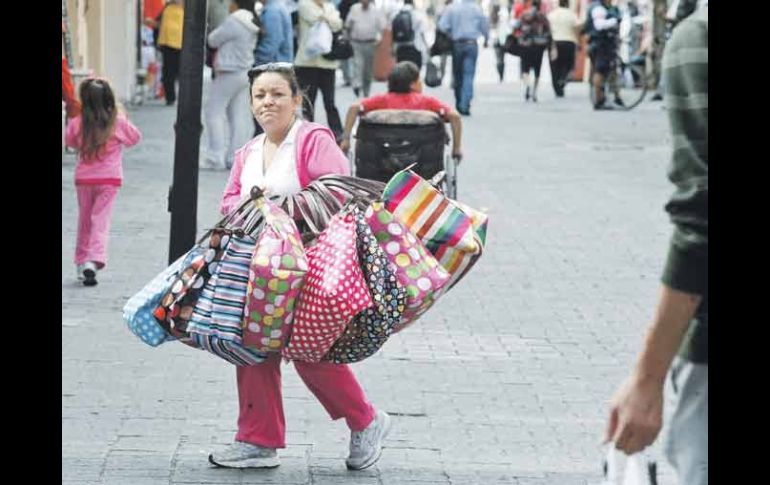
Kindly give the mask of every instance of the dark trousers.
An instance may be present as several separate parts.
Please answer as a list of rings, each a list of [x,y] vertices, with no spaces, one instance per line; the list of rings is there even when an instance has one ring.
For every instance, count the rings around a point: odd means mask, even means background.
[[[409,61],[413,62],[420,70],[422,66],[422,55],[420,51],[413,45],[400,45],[396,50],[396,62]]]
[[[327,114],[327,120],[329,127],[339,140],[343,132],[339,113],[335,105],[335,79],[336,71],[332,69],[328,69],[311,67],[296,67],[295,70],[300,88],[304,94],[303,99],[303,117],[309,121],[314,121],[314,111],[315,101],[319,87],[323,97],[324,108]]]
[[[179,72],[180,58],[181,50],[172,48],[167,46],[161,46],[162,60],[162,81],[165,93],[166,104],[173,104],[176,100],[176,87],[175,87]]]
[[[553,88],[556,96],[563,96],[565,87],[570,73],[574,67],[576,48],[576,43],[569,41],[556,41],[557,59],[550,61]]]

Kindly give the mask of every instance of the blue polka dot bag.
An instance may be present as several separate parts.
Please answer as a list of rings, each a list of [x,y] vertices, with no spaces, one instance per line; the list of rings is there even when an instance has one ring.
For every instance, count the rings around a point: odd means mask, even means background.
[[[137,293],[128,300],[123,309],[123,318],[130,331],[138,337],[145,343],[155,348],[164,342],[177,339],[170,335],[162,328],[157,320],[153,315],[154,310],[160,302],[161,298],[169,289],[180,269],[190,264],[191,260],[203,252],[204,248],[196,246],[186,254],[178,259],[155,277]]]

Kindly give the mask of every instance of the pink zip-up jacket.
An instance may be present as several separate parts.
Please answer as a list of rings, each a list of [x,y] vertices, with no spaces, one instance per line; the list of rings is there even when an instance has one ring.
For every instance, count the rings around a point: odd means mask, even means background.
[[[99,156],[91,159],[85,159],[80,154],[78,158],[78,163],[75,170],[75,185],[108,185],[121,186],[123,177],[122,162],[122,152],[124,146],[129,147],[136,145],[140,141],[142,136],[139,130],[124,116],[120,114],[116,118],[114,131],[104,147],[99,151]],[[82,140],[81,133],[82,116],[77,116],[68,122],[65,138],[66,145],[75,148],[79,148]]]
[[[295,159],[300,185],[303,189],[311,182],[323,175],[331,174],[344,175],[350,175],[350,167],[348,159],[336,144],[335,137],[331,130],[319,124],[304,120],[297,131]],[[255,137],[235,152],[233,165],[227,185],[224,192],[220,207],[220,211],[223,215],[227,214],[237,206],[241,199],[241,175],[248,153],[256,139]]]

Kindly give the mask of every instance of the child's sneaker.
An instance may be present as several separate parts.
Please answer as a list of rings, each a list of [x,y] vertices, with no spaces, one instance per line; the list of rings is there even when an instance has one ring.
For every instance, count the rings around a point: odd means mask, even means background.
[[[84,268],[84,264],[80,264],[76,265],[76,273],[77,279],[78,281],[82,281],[86,278],[85,277],[83,273]]]
[[[83,264],[83,274],[84,278],[83,283],[86,286],[93,286],[97,285],[96,274],[97,271],[96,264],[90,261]]]

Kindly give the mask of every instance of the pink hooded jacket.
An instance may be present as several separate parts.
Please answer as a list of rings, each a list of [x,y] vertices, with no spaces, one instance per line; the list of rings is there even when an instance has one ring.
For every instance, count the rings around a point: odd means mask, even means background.
[[[350,165],[348,159],[336,144],[334,135],[328,128],[313,122],[303,121],[298,130],[295,146],[296,150],[295,159],[300,185],[303,189],[312,181],[323,175],[331,174],[344,175],[350,175]],[[227,186],[224,191],[219,211],[224,215],[233,210],[241,200],[241,175],[247,155],[256,139],[255,137],[234,153],[234,161]]]

